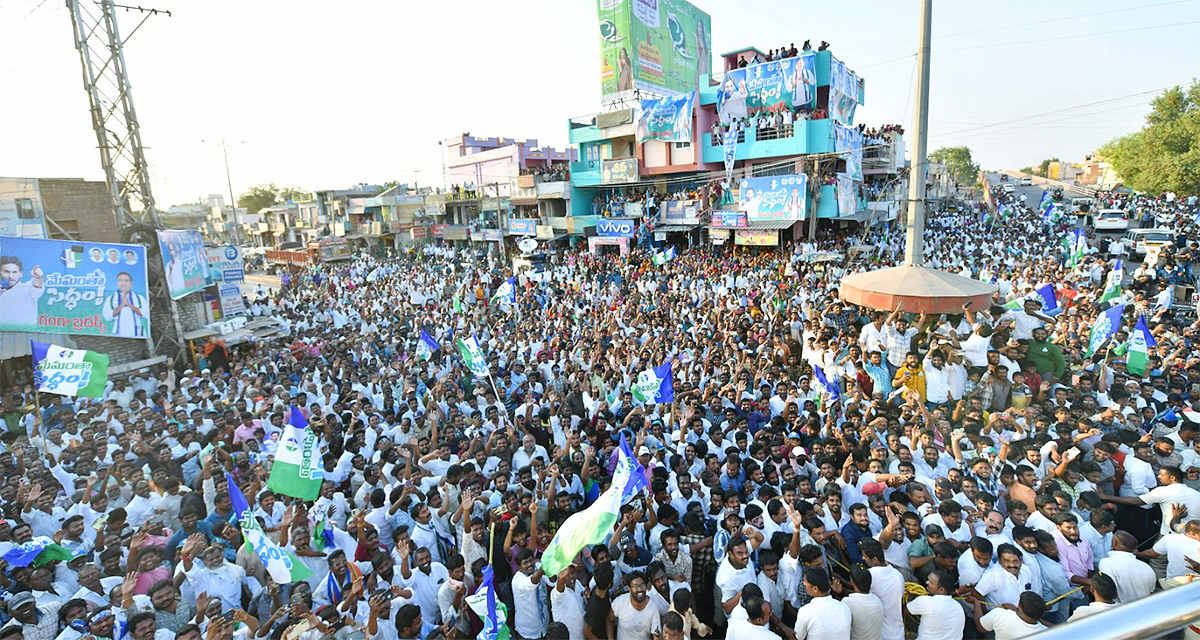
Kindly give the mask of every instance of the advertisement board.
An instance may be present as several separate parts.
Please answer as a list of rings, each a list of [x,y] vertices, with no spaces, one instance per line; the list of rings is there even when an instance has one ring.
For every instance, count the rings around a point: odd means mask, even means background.
[[[497,229],[482,229],[478,239],[487,242],[503,242],[503,232]]]
[[[428,228],[424,226],[419,226],[410,229],[410,235],[411,239],[415,240],[419,239],[426,238],[428,234]]]
[[[40,194],[40,187],[37,179],[0,178],[0,236],[6,236],[22,238],[45,238],[44,206]]]
[[[213,277],[217,282],[236,283],[244,282],[245,277],[244,258],[240,247],[232,245],[217,247],[211,247],[207,249],[208,258]]]
[[[225,318],[245,314],[245,308],[240,288],[236,283],[225,282],[220,284],[218,288],[220,302],[222,313]]]
[[[442,231],[442,237],[447,240],[470,240],[470,228],[464,225],[444,225]]]
[[[544,240],[553,240],[555,237],[555,231],[553,227],[549,225],[536,225],[536,238]]]
[[[150,336],[150,314],[145,246],[3,237],[0,243],[0,331],[40,332],[122,337],[144,339]]]
[[[636,221],[629,219],[601,219],[596,223],[597,236],[604,237],[633,238],[636,227]]]
[[[684,202],[680,200],[669,200],[661,202],[660,211],[661,220],[665,223],[682,223],[685,217],[684,206]]]
[[[508,221],[508,233],[511,235],[517,235],[532,236],[536,235],[536,228],[539,220],[534,219],[516,219],[510,218]]]
[[[435,224],[430,226],[430,231],[429,229],[430,236],[440,238],[444,237],[444,231],[447,225],[445,224]]]
[[[636,182],[638,179],[638,162],[636,158],[623,158],[625,159],[607,160],[603,161],[601,170],[602,172],[601,180],[602,184],[624,183]]]
[[[745,212],[737,211],[713,211],[711,214],[711,221],[710,226],[715,229],[729,229],[744,228],[748,226],[747,216]]]
[[[586,228],[595,226],[600,219],[600,216],[588,215],[586,216],[574,216],[569,218],[571,224],[568,230],[572,235],[583,235]]]
[[[683,94],[656,99],[642,100],[636,128],[636,138],[638,143],[654,140],[668,142],[692,142],[693,108],[696,92],[691,91]]]
[[[816,81],[815,54],[810,53],[798,57],[756,64],[731,70],[724,77],[717,95],[721,123],[731,119],[776,112],[797,107],[814,108],[817,92]]]
[[[710,16],[684,0],[598,0],[598,14],[601,43],[601,96],[638,89],[662,95],[677,94],[694,90],[707,81],[711,71],[711,21]]]
[[[203,239],[198,231],[159,230],[157,235],[171,299],[179,299],[193,292],[201,290],[214,283],[212,272],[209,267],[208,253],[203,244]]]
[[[746,213],[748,221],[763,220],[801,220],[805,218],[807,198],[806,174],[749,178],[743,180],[739,198],[739,209]]]
[[[745,246],[775,246],[779,244],[779,235],[777,230],[765,230],[739,229],[734,231],[734,239],[736,245]]]

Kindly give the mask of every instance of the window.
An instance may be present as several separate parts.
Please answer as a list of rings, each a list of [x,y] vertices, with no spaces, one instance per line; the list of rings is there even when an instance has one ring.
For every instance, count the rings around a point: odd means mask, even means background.
[[[17,211],[18,219],[25,219],[23,220],[35,219],[38,217],[36,208],[32,198],[15,198],[15,204]]]
[[[691,148],[691,142],[673,142],[674,149],[687,149]]]
[[[585,148],[585,160],[589,162],[594,162],[599,160],[599,145],[592,145]]]
[[[753,177],[761,177],[776,176],[793,175],[796,173],[794,165],[788,164],[781,166],[774,166],[766,165],[761,168],[757,167],[752,171]]]

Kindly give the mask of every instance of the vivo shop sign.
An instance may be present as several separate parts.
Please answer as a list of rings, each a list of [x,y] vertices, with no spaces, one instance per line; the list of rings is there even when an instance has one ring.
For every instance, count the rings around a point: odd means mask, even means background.
[[[596,224],[597,234],[602,237],[633,238],[635,229],[635,221],[628,219],[599,219]]]

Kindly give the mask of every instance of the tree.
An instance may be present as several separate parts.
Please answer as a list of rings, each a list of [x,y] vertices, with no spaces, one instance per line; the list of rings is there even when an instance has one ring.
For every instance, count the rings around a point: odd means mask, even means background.
[[[261,209],[292,200],[298,195],[305,195],[309,193],[294,187],[280,187],[271,182],[250,187],[238,197],[237,205],[246,209],[248,214],[257,214]]]
[[[1139,131],[1113,140],[1099,150],[1098,154],[1110,162],[1127,186],[1135,191],[1158,194],[1168,191],[1187,196],[1200,194],[1200,81],[1193,81],[1187,89],[1177,86],[1166,90],[1151,102],[1151,112],[1147,115],[1145,126]]]
[[[1049,165],[1053,162],[1060,162],[1059,157],[1055,157],[1042,160],[1036,174],[1037,175],[1045,177],[1048,176],[1048,171]]]
[[[933,162],[945,164],[956,182],[960,184],[974,184],[977,180],[977,176],[981,167],[973,161],[970,149],[964,145],[958,147],[945,147],[937,149],[929,155],[929,159]]]

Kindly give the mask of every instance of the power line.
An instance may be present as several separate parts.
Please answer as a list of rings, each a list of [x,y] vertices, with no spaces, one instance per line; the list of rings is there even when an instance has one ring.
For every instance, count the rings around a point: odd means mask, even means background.
[[[1073,21],[1111,14],[1148,9],[1177,4],[1189,3],[1195,0],[1171,0],[1173,1],[1154,4],[1123,8],[1091,13],[1084,15],[1074,15],[1037,21],[970,30],[938,35],[935,39],[939,40],[949,38],[1023,27],[1040,25],[1066,21]],[[860,51],[901,44],[909,45],[914,44],[910,41],[906,40],[873,44],[847,50],[848,52]],[[885,54],[868,54],[872,55],[887,55]]]
[[[955,135],[985,129],[1020,123],[1027,120],[1087,108],[1093,106],[1098,106],[1160,92],[1170,87],[1162,87],[1157,89],[1149,90],[1118,97],[1050,111],[1021,117],[994,123],[938,134],[942,136]]]
[[[1092,37],[1096,36],[1109,35],[1166,28],[1196,24],[1200,24],[1200,20],[1159,25],[1091,33],[1016,41],[960,47],[944,48],[937,50],[943,52],[969,50],[1002,46],[1009,46]]]

